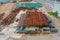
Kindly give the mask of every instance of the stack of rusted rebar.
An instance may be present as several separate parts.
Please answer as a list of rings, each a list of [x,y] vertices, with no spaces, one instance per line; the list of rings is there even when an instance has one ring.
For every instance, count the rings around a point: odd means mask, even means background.
[[[0,14],[0,20],[2,20],[4,16],[4,13]]]
[[[20,10],[24,10],[29,8],[25,8],[21,7],[19,8],[17,8],[10,13],[7,17],[2,20],[1,24],[4,25],[9,25],[11,22],[19,12]],[[1,19],[1,18],[0,17],[0,19]]]
[[[49,26],[49,24],[47,20],[48,20],[48,19],[45,14],[44,14],[41,12],[36,12],[38,11],[33,12],[29,11],[31,12],[28,12],[25,20],[23,24],[23,26]]]
[[[4,19],[3,20],[1,23],[3,25],[9,25],[11,22],[13,20],[20,10],[21,9],[16,9],[14,10]]]

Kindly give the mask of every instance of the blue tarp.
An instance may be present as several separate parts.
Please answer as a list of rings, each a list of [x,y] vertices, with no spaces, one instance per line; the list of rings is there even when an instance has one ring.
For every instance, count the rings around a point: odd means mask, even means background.
[[[40,3],[17,3],[16,6],[17,8],[21,7],[32,8],[38,8],[42,7],[42,4]]]

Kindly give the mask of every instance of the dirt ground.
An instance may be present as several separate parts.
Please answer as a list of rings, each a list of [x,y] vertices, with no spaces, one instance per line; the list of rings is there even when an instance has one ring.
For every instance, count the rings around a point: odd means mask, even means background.
[[[9,15],[13,8],[14,6],[15,8],[15,3],[8,3],[6,4],[0,5],[0,15],[1,13],[5,13],[4,19],[7,15]]]
[[[57,19],[53,18],[51,19],[53,19],[55,24],[56,24],[56,28],[58,29],[58,33],[52,34],[43,34],[45,35],[41,34],[31,35],[26,35],[22,36],[22,38],[16,40],[60,40],[60,29],[59,25],[60,27],[59,23],[60,23]],[[9,4],[5,4],[1,6],[0,7],[0,14],[4,12],[6,13],[5,18],[8,14],[9,16],[9,12],[10,13],[12,9],[15,5],[14,3],[7,3]],[[45,6],[45,8],[44,6],[42,10],[41,8],[41,12],[43,9],[43,13],[46,13],[44,12],[46,11],[50,11],[52,10],[48,9],[49,8]],[[45,11],[44,11],[44,10],[45,10]]]

